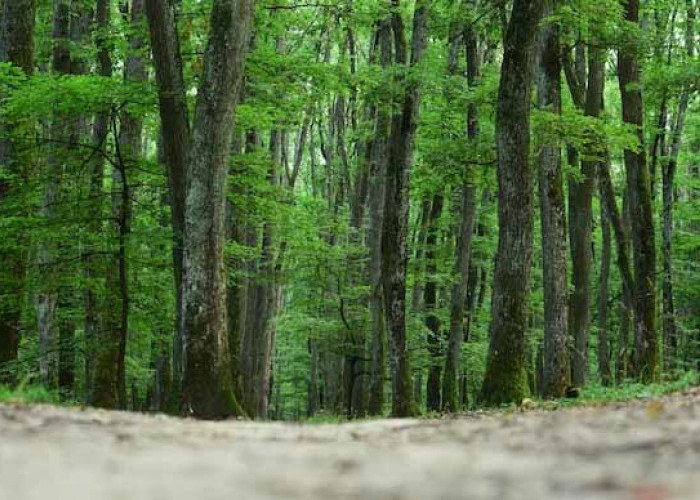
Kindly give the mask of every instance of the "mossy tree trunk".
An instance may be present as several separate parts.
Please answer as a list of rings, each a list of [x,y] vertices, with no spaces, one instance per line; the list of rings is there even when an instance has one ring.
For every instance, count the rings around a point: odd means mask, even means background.
[[[533,243],[533,186],[529,159],[530,137],[530,88],[532,76],[532,51],[543,9],[542,2],[537,0],[515,0],[504,38],[504,51],[496,114],[499,197],[498,211],[499,237],[493,286],[489,349],[481,399],[485,404],[496,405],[513,402],[519,403],[528,393],[526,346],[528,319],[529,274],[532,261]]]
[[[209,39],[204,58],[204,66],[197,97],[192,133],[191,148],[187,163],[187,192],[185,205],[183,297],[184,305],[184,362],[183,384],[184,410],[200,418],[221,418],[241,413],[240,407],[236,401],[232,376],[227,323],[226,296],[228,278],[224,261],[224,249],[226,241],[225,220],[226,182],[229,169],[229,158],[237,99],[243,79],[245,53],[248,43],[253,13],[253,0],[215,0],[212,8]]]

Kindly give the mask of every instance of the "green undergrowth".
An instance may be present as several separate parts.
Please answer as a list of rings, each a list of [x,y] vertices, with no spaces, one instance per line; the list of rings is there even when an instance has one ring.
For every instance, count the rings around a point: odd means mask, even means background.
[[[680,375],[673,380],[658,383],[646,384],[630,381],[617,386],[609,387],[604,387],[600,385],[592,385],[582,390],[579,398],[559,401],[565,406],[593,405],[627,401],[635,399],[645,399],[664,395],[689,389],[700,385],[700,374],[696,372],[687,372]]]
[[[6,386],[0,386],[0,403],[13,404],[47,404],[60,405],[71,404],[68,402],[62,401],[57,391],[51,391],[42,386],[38,385],[19,384],[16,388],[10,388]]]

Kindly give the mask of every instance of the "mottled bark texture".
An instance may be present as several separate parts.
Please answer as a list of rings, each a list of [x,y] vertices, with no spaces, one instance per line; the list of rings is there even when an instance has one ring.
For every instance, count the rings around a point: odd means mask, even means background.
[[[496,114],[498,165],[499,203],[498,208],[499,240],[496,258],[492,300],[489,352],[481,399],[486,404],[496,405],[512,402],[519,403],[528,393],[526,359],[526,342],[530,268],[532,261],[533,231],[533,187],[529,160],[530,134],[530,87],[532,76],[532,52],[543,7],[542,2],[537,0],[515,0],[504,38],[504,51]]]
[[[418,121],[420,102],[420,87],[414,78],[409,79],[405,76],[399,76],[402,90],[397,99],[398,109],[392,117],[389,144],[389,157],[386,172],[384,215],[381,247],[382,253],[382,279],[393,369],[392,415],[399,417],[413,416],[417,411],[413,398],[413,386],[406,332],[406,276],[408,260],[409,188],[410,171],[413,159],[413,144]],[[407,50],[404,24],[398,9],[398,0],[393,0],[392,5],[391,22],[394,39],[395,63],[406,67],[401,70],[415,69],[422,57],[426,44],[427,2],[418,1],[414,11],[411,61],[407,60]]]
[[[622,101],[622,114],[623,122],[634,127],[641,147],[636,149],[625,149],[624,156],[631,215],[635,281],[636,287],[634,294],[635,324],[635,369],[638,377],[645,381],[655,380],[657,367],[657,358],[655,286],[656,281],[655,244],[655,237],[652,200],[643,129],[644,113],[639,64],[639,40],[635,30],[629,36],[620,47],[618,55],[618,75]],[[635,28],[639,22],[639,0],[623,0],[626,21]]]
[[[544,300],[544,353],[541,390],[542,395],[547,398],[557,398],[565,396],[569,381],[569,359],[567,346],[568,326],[568,308],[566,224],[566,206],[561,159],[561,146],[557,137],[538,144],[538,162],[542,252]],[[559,26],[554,22],[549,22],[542,27],[539,37],[536,75],[538,108],[544,112],[561,114],[561,76]],[[545,16],[553,11],[553,1],[546,0]]]
[[[225,229],[225,199],[230,151],[237,99],[243,78],[245,54],[253,15],[253,0],[215,0],[212,8],[210,34],[204,58],[204,67],[198,91],[192,133],[191,148],[187,164],[187,192],[185,208],[183,295],[184,309],[184,362],[183,384],[184,408],[195,416],[205,418],[219,418],[242,413],[234,395],[227,325],[226,294],[228,279],[224,263]]]
[[[24,270],[26,265],[24,252],[10,245],[0,244],[0,260],[3,264],[0,273],[0,383],[9,383],[14,382],[12,366],[4,364],[13,362],[17,359],[20,336],[20,325],[24,292]],[[34,0],[3,0],[0,21],[0,62],[10,63],[22,69],[26,75],[32,75],[34,68],[34,28],[36,8]],[[0,172],[17,173],[20,167],[19,153],[15,149],[11,140],[12,124],[3,122],[0,126]],[[4,176],[0,181],[0,216],[5,213],[7,207],[3,206],[12,193],[15,185]]]

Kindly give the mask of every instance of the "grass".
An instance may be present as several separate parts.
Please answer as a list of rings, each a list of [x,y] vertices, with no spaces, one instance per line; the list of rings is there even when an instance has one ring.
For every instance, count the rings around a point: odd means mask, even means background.
[[[586,388],[582,391],[580,397],[575,400],[564,400],[562,404],[576,405],[592,405],[627,401],[634,399],[645,399],[664,395],[685,390],[700,385],[700,375],[696,372],[688,372],[681,375],[678,379],[661,383],[647,384],[643,384],[636,382],[627,382],[619,386],[605,387],[598,385],[593,385]]]
[[[39,385],[29,385],[22,383],[13,389],[6,386],[0,386],[0,403],[19,404],[50,404],[57,405],[62,404],[60,396],[57,392],[48,390],[44,387]]]

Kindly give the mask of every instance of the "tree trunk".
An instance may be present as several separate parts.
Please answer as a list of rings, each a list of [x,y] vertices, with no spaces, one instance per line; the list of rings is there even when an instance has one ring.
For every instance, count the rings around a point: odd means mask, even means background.
[[[395,112],[392,119],[389,146],[389,159],[386,172],[386,191],[382,237],[382,276],[393,369],[394,388],[392,400],[392,414],[397,417],[413,416],[417,410],[414,403],[410,364],[406,332],[406,277],[408,258],[407,242],[409,218],[409,182],[413,153],[413,141],[417,126],[420,101],[420,86],[403,80],[404,98],[400,105],[400,112]],[[394,2],[394,9],[391,15],[391,21],[394,38],[396,63],[413,68],[421,61],[426,42],[427,4],[420,1],[415,5],[411,62],[408,66],[404,26],[400,13],[396,10],[398,2]]]
[[[121,283],[115,273],[120,274],[121,263],[119,258],[122,243],[119,237],[117,254],[106,265],[106,298],[103,302],[104,306],[104,321],[97,328],[91,341],[89,355],[94,358],[94,378],[90,387],[91,392],[90,403],[95,406],[112,409],[126,406],[126,390],[124,385],[120,385],[121,370],[119,361],[121,314],[122,303],[120,299]],[[97,37],[98,55],[98,69],[101,76],[108,77],[112,76],[112,62],[108,44],[104,34],[109,28],[111,20],[110,2],[106,0],[98,0],[96,12],[97,26],[101,33]],[[105,112],[97,115],[93,127],[93,140],[99,148],[105,148],[110,126],[115,118],[109,113]],[[104,164],[94,167],[98,171],[92,174],[97,176],[94,194],[101,197],[104,168]],[[113,218],[115,215],[117,234],[121,223],[121,214],[115,214],[113,209]],[[120,182],[112,177],[117,183],[112,194],[113,202],[120,195],[116,188]],[[93,295],[91,307],[97,307],[96,297]],[[100,312],[90,312],[89,317]],[[94,289],[87,293],[95,294]],[[101,227],[95,226],[98,232]],[[101,164],[103,159],[97,159]]]
[[[464,165],[459,207],[459,221],[456,225],[455,272],[457,279],[452,288],[450,300],[450,327],[442,386],[442,411],[447,412],[455,412],[460,410],[459,397],[458,375],[461,371],[461,350],[464,337],[464,316],[469,280],[474,280],[474,274],[470,272],[470,262],[476,212],[476,189],[472,182],[470,166]],[[480,74],[480,58],[475,28],[471,25],[463,32],[467,63],[467,83],[470,89],[476,88]],[[478,106],[474,103],[469,103],[467,110],[467,137],[471,143],[476,144],[479,133],[479,125]],[[471,312],[468,308],[467,315]]]
[[[679,343],[675,314],[673,283],[673,257],[674,195],[675,179],[686,115],[690,98],[689,90],[684,89],[679,99],[675,122],[673,125],[670,152],[667,162],[663,165],[662,176],[663,217],[662,226],[663,284],[663,327],[664,349],[664,369],[671,372],[675,367],[675,361]],[[686,0],[686,50],[688,61],[692,61],[694,55],[695,9],[692,0]]]
[[[569,364],[567,344],[568,326],[567,306],[566,215],[560,143],[550,144],[541,144],[538,149],[540,210],[541,218],[544,300],[544,358],[540,391],[545,398],[563,398],[569,385]],[[541,110],[557,114],[561,114],[561,78],[559,25],[550,22],[542,28],[539,38],[537,74],[538,106]],[[547,15],[552,12],[554,2],[549,0],[545,9]]]
[[[369,391],[369,404],[368,411],[370,415],[382,415],[384,402],[384,389],[386,358],[386,336],[384,306],[382,301],[381,262],[381,255],[385,194],[385,187],[388,149],[389,125],[390,119],[387,103],[380,103],[378,107],[371,153],[369,195],[369,227],[367,241],[369,256],[370,310],[372,337],[372,349]],[[378,38],[381,67],[385,69],[391,64],[391,27],[388,21],[382,21],[378,30]]]
[[[23,250],[0,244],[0,261],[4,263],[0,276],[0,384],[15,383],[14,367],[10,364],[17,360],[20,337],[20,327],[25,289],[24,277],[26,264],[26,257]],[[3,0],[0,21],[0,62],[10,63],[19,68],[28,76],[32,76],[34,69],[34,29],[36,9],[35,0]],[[10,137],[14,124],[2,122],[0,126],[0,164],[10,173],[17,173],[19,169],[20,157]],[[11,194],[14,187],[8,179],[4,178],[0,180],[0,214],[5,213],[4,203]],[[16,239],[10,235],[9,241],[20,239],[18,234]]]
[[[634,127],[641,146],[638,150],[626,149],[624,155],[632,223],[632,237],[636,286],[634,299],[635,307],[635,319],[636,371],[639,378],[645,381],[652,381],[656,378],[657,361],[655,285],[656,281],[655,266],[655,235],[649,173],[647,166],[643,129],[644,113],[639,66],[639,40],[633,38],[625,41],[619,50],[618,63],[619,84],[622,98],[622,114],[623,122]],[[635,25],[639,24],[639,0],[623,0],[626,21]]]
[[[513,402],[519,403],[528,393],[526,350],[526,341],[530,267],[532,262],[533,230],[533,190],[529,160],[530,132],[530,88],[532,73],[532,51],[542,12],[542,2],[537,0],[515,0],[504,40],[504,52],[496,115],[497,131],[499,198],[499,242],[496,258],[492,300],[490,342],[486,370],[481,397],[483,403],[495,405]]]
[[[184,215],[186,194],[186,163],[188,158],[190,145],[190,130],[186,95],[183,76],[180,46],[172,4],[167,0],[146,0],[146,11],[156,79],[158,86],[162,144],[170,191],[170,201],[172,216],[173,240],[173,262],[177,317],[175,327],[175,337],[173,343],[173,392],[179,394],[181,389],[183,365],[183,346],[182,331],[184,319],[182,293]]]
[[[243,78],[244,60],[253,13],[253,0],[215,0],[212,9],[210,35],[204,58],[204,67],[197,98],[190,153],[187,164],[187,191],[185,211],[183,292],[184,310],[183,338],[185,366],[183,378],[184,408],[195,416],[203,418],[220,418],[242,413],[236,400],[230,366],[226,308],[227,275],[224,262],[226,181],[236,104]]]
[[[128,180],[128,175],[139,162],[142,148],[142,136],[143,124],[141,119],[126,108],[121,115],[121,124],[117,144],[117,165],[112,171],[112,213],[116,226],[118,247],[116,257],[116,265],[110,267],[118,270],[118,278],[116,284],[115,304],[119,314],[115,318],[112,336],[117,346],[117,383],[120,409],[126,408],[126,377],[125,362],[129,323],[129,306],[130,302],[127,253],[129,236],[131,229],[133,189]],[[135,32],[129,39],[129,53],[125,65],[124,78],[126,83],[145,83],[148,77],[144,60],[139,54],[145,42],[138,33],[144,16],[145,0],[132,0],[130,16],[129,20]]]
[[[437,269],[435,257],[438,238],[438,226],[442,213],[444,198],[443,193],[438,193],[433,198],[429,218],[425,253],[426,267],[425,271],[426,277],[423,301],[426,327],[428,331],[427,344],[430,357],[430,363],[426,388],[426,404],[428,412],[439,412],[441,408],[441,372],[442,340],[441,323],[437,313],[437,284],[436,279]]]
[[[611,235],[609,219],[604,207],[601,205],[601,216],[602,246],[600,262],[598,301],[598,368],[602,386],[609,386],[612,381],[612,375],[610,365],[610,354],[608,332],[608,308],[609,286],[609,279],[611,256]]]

